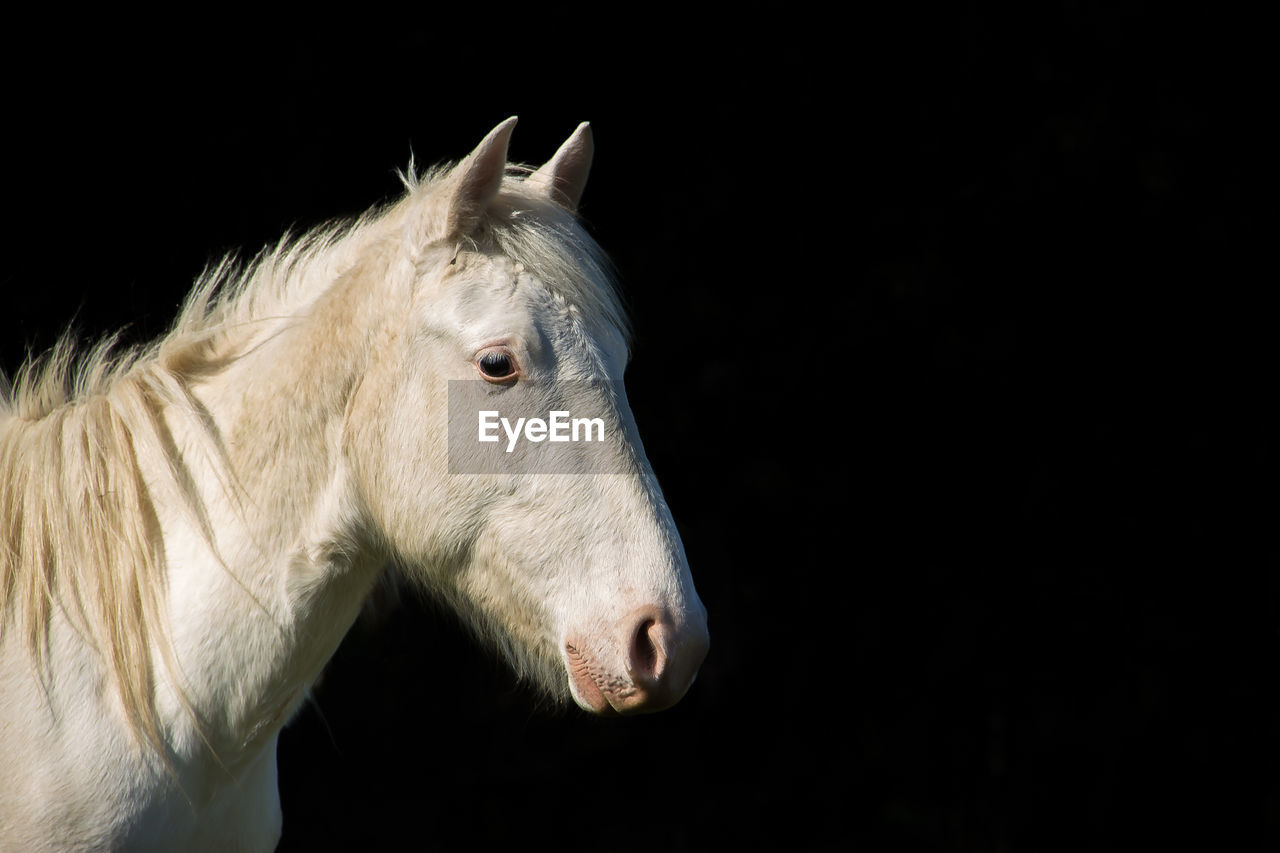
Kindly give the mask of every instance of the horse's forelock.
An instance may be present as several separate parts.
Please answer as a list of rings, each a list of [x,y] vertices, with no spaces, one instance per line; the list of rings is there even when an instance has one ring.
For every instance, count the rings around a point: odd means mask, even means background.
[[[514,176],[509,176],[480,224],[478,242],[519,264],[540,280],[555,297],[589,316],[614,326],[630,346],[631,327],[627,309],[620,290],[616,271],[606,254],[582,225],[575,214],[550,199],[541,188],[531,186]]]

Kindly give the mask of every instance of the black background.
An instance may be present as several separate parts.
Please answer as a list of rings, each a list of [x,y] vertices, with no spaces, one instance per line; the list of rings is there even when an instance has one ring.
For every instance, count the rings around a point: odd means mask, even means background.
[[[126,342],[159,336],[205,263],[397,196],[396,167],[462,157],[501,119],[519,114],[511,158],[540,164],[582,119],[594,123],[598,155],[581,213],[620,269],[639,335],[627,384],[648,451],[678,522],[711,623],[713,648],[694,689],[673,711],[618,722],[544,708],[447,615],[415,600],[357,626],[279,747],[285,850],[362,848],[769,849],[1123,850],[1175,843],[1274,849],[1278,838],[1275,545],[1258,534],[1274,527],[1275,424],[1263,417],[1274,390],[1274,271],[1265,254],[1270,147],[1261,132],[1275,99],[1263,84],[1260,22],[1129,4],[1055,3],[1029,11],[917,6],[891,14],[818,15],[796,6],[740,5],[722,18],[690,19],[686,11],[593,20],[567,8],[411,14],[286,27],[255,20],[83,20],[7,29],[4,64],[5,255],[0,261],[0,363],[11,373],[28,349],[45,350],[69,323],[90,339],[126,325]]]

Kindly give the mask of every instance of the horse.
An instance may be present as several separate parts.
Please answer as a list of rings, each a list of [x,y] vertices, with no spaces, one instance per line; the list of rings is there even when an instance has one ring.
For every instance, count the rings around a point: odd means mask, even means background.
[[[345,222],[281,240],[244,266],[224,260],[201,275],[169,333],[147,346],[123,348],[108,340],[84,352],[68,333],[44,358],[30,359],[0,393],[0,781],[0,848],[26,851],[110,849],[271,850],[283,832],[275,751],[280,731],[299,709],[388,565],[463,617],[517,672],[553,700],[597,714],[626,715],[665,709],[686,694],[708,650],[707,622],[675,524],[643,449],[622,383],[632,335],[613,269],[576,215],[595,147],[584,122],[539,169],[507,164],[514,117],[498,125],[462,160],[418,174],[411,159],[401,200]],[[502,467],[510,443],[483,444],[485,421],[523,389],[555,414],[591,408],[589,441],[546,468]],[[463,418],[452,401],[465,387],[480,410]],[[539,438],[527,419],[519,454],[526,461]],[[466,467],[493,448],[499,464]]]

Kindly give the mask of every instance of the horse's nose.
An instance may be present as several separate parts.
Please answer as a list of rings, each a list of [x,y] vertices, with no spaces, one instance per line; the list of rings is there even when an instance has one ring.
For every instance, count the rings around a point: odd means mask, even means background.
[[[709,636],[703,619],[696,622],[677,622],[666,610],[654,607],[641,607],[622,621],[621,627],[627,640],[627,671],[633,687],[608,698],[616,711],[624,713],[640,713],[665,709],[679,701],[692,683],[709,649]]]
[[[574,633],[564,642],[571,691],[581,706],[600,714],[631,714],[663,710],[678,702],[692,683],[710,647],[705,616],[700,604],[695,602],[693,611],[675,614],[659,606],[645,606],[632,611],[611,630],[593,640]]]

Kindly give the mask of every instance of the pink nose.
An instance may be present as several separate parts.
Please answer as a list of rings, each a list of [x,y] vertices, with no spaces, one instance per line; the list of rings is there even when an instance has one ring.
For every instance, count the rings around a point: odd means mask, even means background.
[[[570,641],[567,645],[571,679],[578,697],[598,713],[615,712],[629,714],[657,711],[673,706],[686,693],[707,653],[709,646],[709,636],[704,622],[678,624],[665,609],[649,606],[635,610],[620,622],[616,640],[625,644],[625,673],[610,672],[594,660],[585,646]]]

